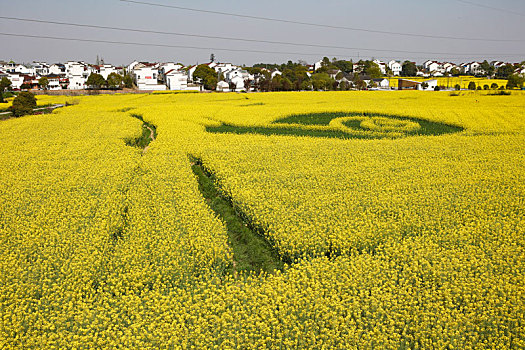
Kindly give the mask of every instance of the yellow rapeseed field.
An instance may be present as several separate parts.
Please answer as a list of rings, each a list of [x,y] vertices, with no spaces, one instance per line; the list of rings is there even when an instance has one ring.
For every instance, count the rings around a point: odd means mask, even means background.
[[[476,85],[476,88],[479,87],[483,90],[486,84],[491,90],[492,84],[496,84],[500,87],[506,87],[507,83],[507,79],[491,79],[478,77],[468,76],[460,76],[456,77],[406,77],[408,78],[400,77],[393,77],[389,78],[390,86],[397,88],[398,86],[398,78],[413,80],[414,81],[424,81],[434,79],[438,80],[438,85],[445,88],[454,89],[456,85],[459,85],[461,89],[468,89],[469,83],[473,81]]]
[[[0,121],[0,348],[77,348],[270,349],[437,348],[444,349],[525,348],[525,153],[525,94],[516,91],[509,96],[489,96],[484,91],[451,97],[448,92],[385,92],[270,93],[253,94],[155,94],[75,97],[76,104],[47,114]],[[242,275],[232,273],[233,260],[226,223],[217,216],[199,190],[196,176],[192,173],[190,157],[198,158],[239,212],[264,235],[285,261],[290,262],[281,272]],[[139,115],[157,128],[157,137],[144,151],[125,144],[142,133],[142,122],[131,115]],[[64,97],[39,97],[39,104],[64,101]],[[316,125],[315,114],[338,116]],[[446,126],[451,133],[422,134],[422,130],[441,130]]]

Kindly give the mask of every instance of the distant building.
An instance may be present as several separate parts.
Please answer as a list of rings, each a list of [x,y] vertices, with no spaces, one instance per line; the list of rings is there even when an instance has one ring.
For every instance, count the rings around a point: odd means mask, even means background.
[[[140,68],[136,68],[133,70],[133,74],[135,82],[139,90],[152,90],[159,91],[166,90],[166,85],[158,83],[158,69],[153,66],[143,66]]]
[[[402,70],[402,64],[394,60],[390,60],[392,61],[388,62],[388,66],[394,76],[398,76],[400,75]]]
[[[73,90],[78,90],[86,88],[86,82],[88,78],[92,71],[85,62],[70,61],[65,64],[65,70],[66,76],[69,80],[68,89]]]
[[[186,90],[188,87],[188,77],[186,73],[175,69],[173,69],[165,73],[164,77],[166,85],[168,90]]]
[[[433,91],[438,86],[438,82],[436,79],[424,81],[423,82],[410,80],[406,79],[398,79],[398,90],[427,90],[427,91],[431,90]],[[426,83],[427,87],[423,89],[423,83]]]
[[[21,75],[17,73],[6,73],[8,74],[7,78],[11,81],[11,88],[14,90],[20,90],[24,82],[24,77]]]
[[[376,60],[372,61],[379,67],[382,74],[385,75],[386,75],[386,70],[387,66],[386,63],[376,59]]]
[[[112,73],[115,73],[120,74],[120,70],[117,68],[109,64],[103,64],[105,65],[95,66],[97,69],[98,67],[97,72],[98,74],[102,75],[103,78],[107,80],[108,76]]]
[[[389,79],[383,78],[380,78],[376,79],[372,79],[372,81],[376,84],[379,89],[389,89],[390,87],[390,83]]]
[[[230,91],[229,86],[229,84],[225,81],[219,81],[217,84],[216,91],[221,92],[228,92]]]

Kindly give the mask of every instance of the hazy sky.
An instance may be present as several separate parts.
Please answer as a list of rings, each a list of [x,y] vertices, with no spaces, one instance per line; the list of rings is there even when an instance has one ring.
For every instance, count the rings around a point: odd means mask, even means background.
[[[81,28],[39,23],[31,23],[0,19],[0,33],[7,33],[98,40],[131,42],[200,47],[205,49],[197,49],[97,43],[31,38],[17,38],[0,35],[0,59],[20,62],[82,60],[94,63],[98,54],[108,63],[118,65],[127,64],[134,60],[175,61],[190,64],[207,62],[213,51],[218,61],[239,64],[267,63],[303,60],[312,63],[325,56],[349,59],[365,58],[392,59],[410,59],[419,62],[429,59],[449,60],[457,63],[485,58],[516,62],[525,61],[525,42],[488,41],[484,39],[506,39],[525,40],[525,1],[521,0],[443,0],[439,1],[417,0],[327,0],[323,1],[305,0],[276,0],[254,1],[227,0],[219,1],[187,0],[140,0],[146,2],[307,22],[384,31],[455,37],[477,38],[482,40],[452,40],[382,34],[281,23],[127,3],[119,0],[0,0],[0,16],[15,17],[161,31],[232,37],[356,48],[361,49],[324,48],[185,37],[169,35],[137,33],[100,29]],[[221,51],[216,48],[267,51],[288,53],[265,53]],[[426,52],[422,53],[401,53],[390,50]],[[510,12],[491,9],[482,6],[496,7]],[[387,51],[366,51],[365,48]]]

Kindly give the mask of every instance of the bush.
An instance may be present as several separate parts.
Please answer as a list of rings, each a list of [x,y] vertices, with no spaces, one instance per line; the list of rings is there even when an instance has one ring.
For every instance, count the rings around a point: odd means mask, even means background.
[[[479,86],[478,85],[477,90],[482,90],[482,88],[483,87]]]
[[[514,74],[508,77],[508,85],[507,85],[509,89],[517,88],[521,88],[524,86],[525,82],[525,78],[517,74]]]
[[[36,108],[37,104],[35,96],[30,92],[20,92],[17,97],[13,100],[13,104],[9,109],[13,114],[13,116],[18,117],[28,114],[32,114],[34,108]]]
[[[489,95],[494,96],[506,96],[511,95],[511,92],[509,91],[507,91],[500,89],[500,91],[492,93],[487,94]]]
[[[489,90],[489,85],[485,84],[483,87],[484,90]]]
[[[498,89],[498,84],[496,83],[492,83],[490,87],[490,88],[494,90]]]
[[[461,91],[461,86],[458,84],[455,85],[455,90],[459,91],[460,89]]]
[[[475,82],[473,82],[471,81],[468,85],[468,89],[471,90],[476,90],[476,86]]]
[[[434,91],[439,91],[442,89],[438,86],[435,86]]]

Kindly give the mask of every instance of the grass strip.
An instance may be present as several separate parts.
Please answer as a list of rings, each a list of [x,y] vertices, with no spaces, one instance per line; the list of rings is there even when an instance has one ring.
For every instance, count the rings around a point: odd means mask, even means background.
[[[358,112],[326,112],[324,113],[316,113],[292,115],[277,120],[270,124],[263,126],[240,126],[224,123],[218,126],[210,126],[206,127],[206,132],[215,133],[250,134],[299,136],[327,138],[354,139],[378,139],[385,138],[385,136],[379,136],[346,132],[343,130],[334,130],[330,129],[322,130],[314,130],[290,125],[290,124],[313,125],[328,126],[333,119],[344,117],[358,116],[373,117],[383,117],[395,120],[410,121],[417,122],[421,127],[419,130],[405,133],[405,136],[430,135],[438,136],[443,134],[460,132],[464,130],[462,127],[423,119],[401,116],[378,113]],[[360,127],[360,121],[349,120],[342,123],[350,128],[365,130]]]
[[[142,130],[142,134],[138,137],[133,139],[126,139],[126,145],[139,148],[144,149],[154,140],[156,139],[157,135],[156,126],[143,120],[142,115],[136,114],[131,114],[131,116],[143,122]]]
[[[190,156],[190,160],[192,164],[192,169],[198,180],[200,190],[210,208],[222,219],[226,226],[228,234],[228,242],[233,251],[234,259],[234,271],[240,273],[259,272],[263,271],[269,273],[275,270],[282,270],[284,266],[276,251],[266,239],[251,228],[249,224],[242,219],[242,215],[236,210],[229,199],[224,196],[214,181],[214,176],[206,171],[199,159]]]

